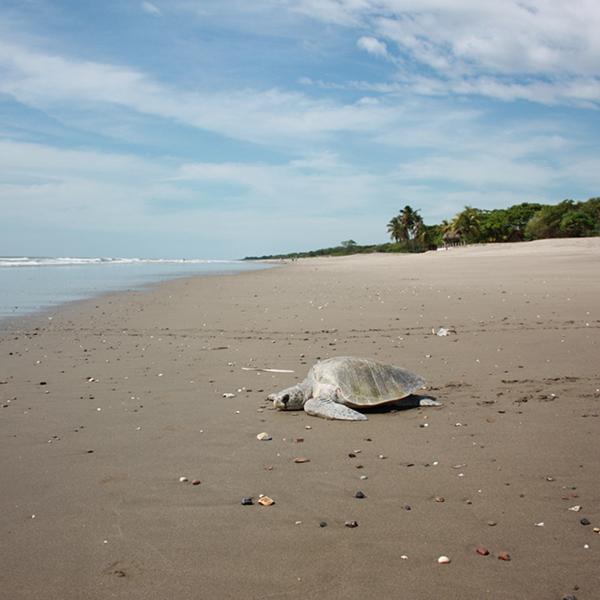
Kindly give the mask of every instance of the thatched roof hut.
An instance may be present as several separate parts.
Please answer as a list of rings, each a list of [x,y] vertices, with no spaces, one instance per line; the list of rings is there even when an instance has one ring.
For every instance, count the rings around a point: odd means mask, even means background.
[[[460,232],[446,232],[442,237],[443,240],[446,245],[453,244],[459,244],[461,241],[461,236]]]

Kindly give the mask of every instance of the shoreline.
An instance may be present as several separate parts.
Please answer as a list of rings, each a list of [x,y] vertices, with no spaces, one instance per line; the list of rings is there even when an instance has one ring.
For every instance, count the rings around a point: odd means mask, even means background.
[[[2,431],[0,453],[3,504],[0,590],[10,598],[219,598],[414,598],[593,598],[597,591],[596,566],[600,557],[600,509],[596,504],[600,467],[600,381],[596,366],[600,339],[600,238],[458,248],[421,255],[384,254],[298,260],[278,268],[170,281],[142,290],[112,293],[0,325]],[[265,396],[301,380],[316,361],[337,355],[365,356],[406,367],[427,379],[427,394],[443,402],[443,407],[370,411],[366,422],[348,423],[271,410]],[[245,371],[242,367],[294,370],[291,374]],[[260,493],[276,500],[272,506],[257,505]],[[457,332],[444,337],[433,334],[442,327]],[[260,432],[268,432],[272,441],[257,441]],[[245,496],[255,499],[252,507],[240,504]],[[490,550],[486,557],[476,552],[481,545]],[[437,564],[442,554],[452,563]],[[497,560],[506,551],[511,560]]]
[[[162,282],[177,279],[224,274],[231,274],[270,267],[266,265],[241,261],[179,261],[137,260],[89,260],[85,262],[68,262],[76,259],[44,259],[47,264],[23,264],[0,267],[0,321],[43,313],[80,300],[92,299],[108,293],[148,288]]]

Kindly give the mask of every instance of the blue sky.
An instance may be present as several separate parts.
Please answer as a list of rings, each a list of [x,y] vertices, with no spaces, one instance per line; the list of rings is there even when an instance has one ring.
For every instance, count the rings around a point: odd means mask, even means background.
[[[387,241],[386,224],[407,204],[420,211],[428,225],[450,219],[467,204],[486,210],[524,202],[556,203],[566,198],[581,200],[600,195],[600,4],[595,0],[162,0],[147,2],[132,0],[3,0],[0,11],[0,255],[186,258],[232,258],[328,247],[349,239],[365,244]]]

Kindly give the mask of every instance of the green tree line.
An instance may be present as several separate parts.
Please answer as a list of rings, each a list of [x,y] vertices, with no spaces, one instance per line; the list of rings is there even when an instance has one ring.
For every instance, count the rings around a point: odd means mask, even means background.
[[[360,246],[353,240],[344,241],[338,246],[303,252],[257,257],[246,257],[246,259],[276,259],[324,256],[335,256],[360,253],[385,252],[423,252],[445,244],[495,243],[503,242],[529,241],[538,239],[595,236],[600,235],[600,196],[581,202],[567,199],[556,205],[545,205],[537,203],[523,203],[504,209],[485,210],[467,206],[450,221],[446,220],[436,225],[426,225],[419,212],[408,205],[399,210],[399,214],[391,219],[386,228],[392,242],[373,245]]]
[[[398,216],[392,218],[388,225],[388,234],[400,251],[424,251],[443,244],[470,243],[492,243],[518,241],[529,241],[538,239],[595,236],[600,235],[600,196],[583,202],[565,200],[556,205],[545,205],[537,203],[523,203],[504,209],[485,210],[467,206],[450,221],[446,220],[438,225],[428,226],[424,224],[418,213],[409,206],[400,210]]]

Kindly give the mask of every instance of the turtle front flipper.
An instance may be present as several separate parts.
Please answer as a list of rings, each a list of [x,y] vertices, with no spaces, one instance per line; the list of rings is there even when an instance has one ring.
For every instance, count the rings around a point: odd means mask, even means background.
[[[346,406],[333,401],[327,396],[318,396],[308,400],[304,405],[304,410],[310,415],[333,420],[351,420],[355,421],[362,420],[367,420],[366,416]]]

